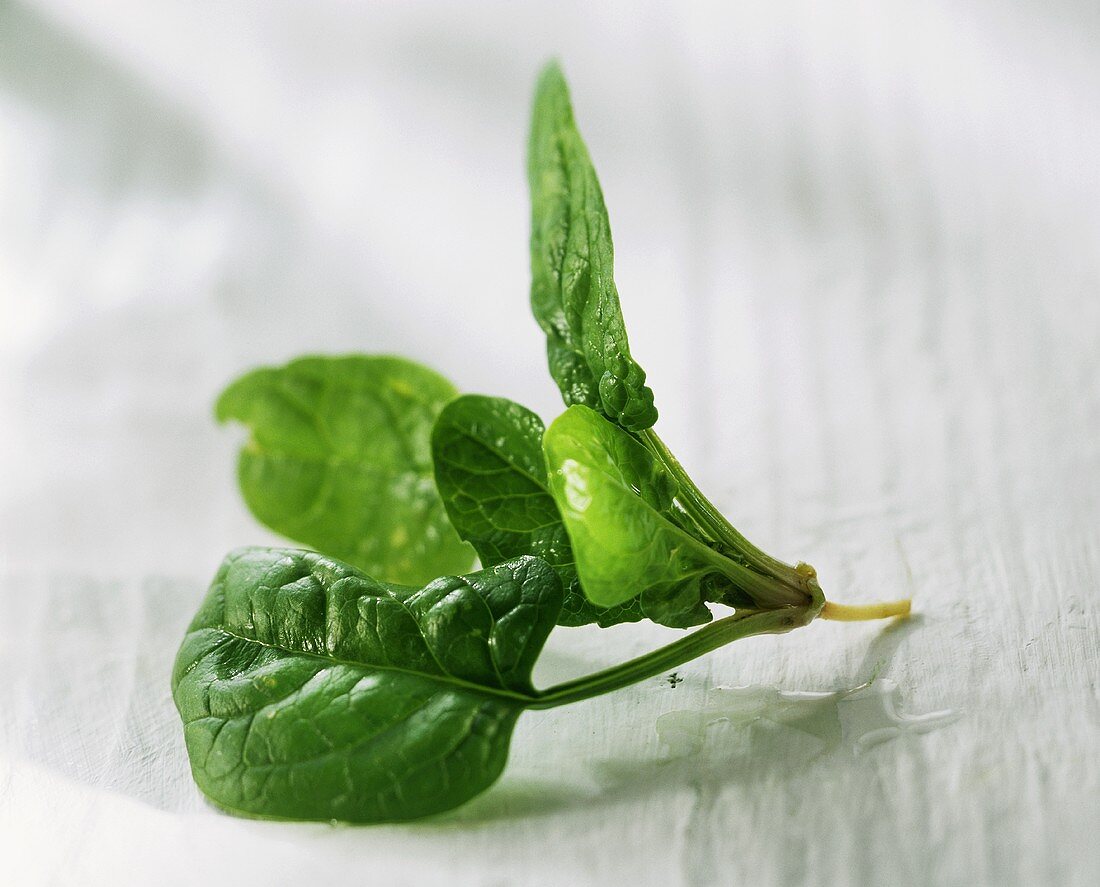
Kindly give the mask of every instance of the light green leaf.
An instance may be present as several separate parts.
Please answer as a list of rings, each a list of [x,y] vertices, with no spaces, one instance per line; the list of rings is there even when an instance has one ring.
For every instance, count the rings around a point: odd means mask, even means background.
[[[620,605],[636,595],[645,617],[676,628],[708,621],[712,616],[705,604],[708,600],[735,606],[752,606],[753,594],[770,588],[771,581],[716,551],[689,531],[690,524],[675,504],[679,486],[665,467],[635,438],[590,409],[579,405],[568,408],[547,430],[544,441],[549,470],[550,489],[568,531],[582,587],[589,599],[599,606]]]
[[[421,583],[441,574],[463,572],[473,565],[473,553],[451,527],[433,481],[429,441],[432,426],[441,408],[458,393],[446,379],[421,365],[400,358],[355,355],[339,357],[303,357],[282,367],[253,370],[230,385],[218,400],[216,411],[219,421],[236,420],[248,426],[252,435],[239,456],[238,478],[245,501],[258,520],[288,538],[317,549],[392,582]]]
[[[582,404],[599,411],[628,430],[639,432],[653,425],[657,418],[652,392],[645,384],[645,373],[631,356],[613,273],[613,249],[609,221],[602,192],[585,145],[575,125],[567,84],[558,65],[550,64],[540,78],[534,104],[528,150],[528,175],[532,205],[531,254],[531,303],[535,317],[546,334],[549,366],[567,405]]]
[[[534,558],[520,558],[465,577],[442,577],[419,589],[378,583],[350,566],[312,552],[280,549],[241,549],[226,558],[179,651],[173,675],[173,696],[183,721],[194,779],[213,803],[232,811],[260,817],[371,822],[413,819],[456,807],[494,783],[504,766],[512,729],[521,710],[537,701],[530,672],[562,605],[560,583],[550,566]]]
[[[436,482],[452,523],[462,538],[472,543],[485,567],[525,554],[541,557],[557,570],[566,592],[559,624],[580,625],[594,622],[604,626],[643,618],[636,599],[607,609],[591,603],[581,590],[569,541],[557,507],[547,488],[545,457],[542,449],[543,423],[535,413],[507,399],[466,394],[444,407],[432,432],[432,449]]]

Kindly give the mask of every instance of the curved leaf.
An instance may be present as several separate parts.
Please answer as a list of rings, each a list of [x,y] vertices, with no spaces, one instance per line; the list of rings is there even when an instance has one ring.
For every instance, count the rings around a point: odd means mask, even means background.
[[[613,275],[613,244],[603,195],[585,145],[575,125],[567,85],[559,67],[553,63],[544,70],[537,87],[528,148],[528,175],[532,206],[532,223],[530,247],[532,272],[531,301],[533,313],[547,337],[549,367],[567,405],[580,404],[596,409],[627,429],[636,432],[652,426],[657,418],[652,392],[645,384],[645,371],[632,359]]]
[[[641,611],[648,619],[681,628],[711,619],[706,600],[737,606],[752,606],[752,593],[769,587],[771,581],[723,555],[692,534],[676,507],[677,483],[665,467],[639,441],[592,410],[579,405],[568,408],[547,430],[544,441],[549,469],[549,485],[569,535],[581,584],[588,598],[600,606],[620,605],[638,594]]]
[[[446,406],[437,420],[431,438],[436,482],[452,523],[462,538],[472,543],[485,567],[528,553],[546,560],[559,573],[565,593],[559,624],[575,626],[594,622],[602,626],[643,619],[636,599],[610,608],[600,607],[589,601],[581,590],[568,537],[558,509],[549,492],[542,443],[544,426],[538,415],[507,399],[465,394]]]
[[[429,441],[431,427],[442,407],[458,393],[446,379],[419,364],[398,358],[354,355],[339,357],[305,357],[278,368],[260,368],[233,382],[219,398],[215,412],[220,421],[237,420],[248,426],[252,435],[239,456],[238,478],[245,501],[257,519],[278,533],[394,582],[421,583],[441,574],[463,572],[473,565],[473,553],[451,527],[433,481]]]
[[[522,708],[534,701],[530,672],[562,605],[560,583],[551,567],[534,558],[520,558],[465,577],[443,577],[417,589],[379,583],[347,565],[312,552],[280,549],[241,549],[226,558],[179,651],[173,675],[173,696],[185,726],[185,738],[195,781],[215,804],[235,812],[264,817],[369,822],[409,820],[456,807],[494,783],[505,763],[512,729]]]

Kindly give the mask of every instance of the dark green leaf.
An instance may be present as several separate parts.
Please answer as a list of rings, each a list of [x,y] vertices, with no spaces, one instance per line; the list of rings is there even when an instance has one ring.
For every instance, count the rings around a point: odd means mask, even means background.
[[[462,538],[472,543],[486,567],[527,553],[542,558],[557,570],[566,593],[559,624],[578,625],[595,622],[602,626],[641,619],[642,615],[636,599],[610,608],[598,607],[587,599],[580,587],[567,534],[556,505],[547,488],[545,458],[542,449],[543,423],[536,414],[507,399],[468,395],[454,400],[442,410],[431,436],[436,482],[452,523]]]
[[[217,805],[236,812],[263,817],[371,822],[411,819],[454,808],[493,784],[505,764],[511,732],[519,713],[535,699],[530,672],[562,605],[560,583],[550,566],[534,558],[520,558],[465,577],[443,577],[417,589],[379,583],[347,565],[312,552],[277,549],[241,549],[226,558],[180,649],[173,676],[173,695],[185,726],[185,738],[196,783]]]
[[[238,473],[242,493],[253,514],[263,523],[283,535],[393,582],[420,583],[442,574],[463,572],[473,565],[473,553],[451,527],[433,481],[429,443],[431,427],[441,408],[458,393],[447,380],[421,365],[391,356],[304,357],[279,368],[256,369],[232,383],[218,400],[218,420],[236,419],[249,427],[252,436],[240,454]]]
[[[652,392],[645,384],[645,372],[631,357],[613,272],[613,250],[610,227],[602,192],[585,145],[575,125],[568,89],[560,68],[552,63],[542,74],[535,99],[528,150],[528,176],[532,203],[531,258],[532,275],[531,302],[535,317],[546,334],[550,372],[560,388],[566,404],[582,404],[597,410],[630,431],[641,431],[653,425],[657,418]]]

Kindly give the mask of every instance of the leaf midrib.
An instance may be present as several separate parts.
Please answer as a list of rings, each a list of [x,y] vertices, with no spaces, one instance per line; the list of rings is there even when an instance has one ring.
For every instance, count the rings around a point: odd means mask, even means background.
[[[543,494],[550,496],[546,480],[538,478],[525,468],[518,464],[506,454],[489,442],[475,436],[464,428],[452,423],[451,428],[460,436],[496,457],[510,469],[529,480]],[[472,470],[459,465],[452,461],[448,463],[457,470],[472,474]]]
[[[278,449],[261,443],[252,434],[246,442],[242,452],[267,459],[285,459],[314,464],[343,467],[348,466],[356,468],[366,474],[379,474],[389,476],[401,476],[410,475],[419,478],[430,478],[432,471],[431,465],[413,461],[411,468],[398,469],[381,468],[360,456],[346,455],[334,451],[324,455],[307,455],[296,452]]]
[[[231,639],[253,644],[291,656],[301,656],[322,661],[331,665],[341,665],[356,668],[390,672],[420,678],[466,691],[494,698],[505,699],[511,703],[526,707],[538,701],[540,693],[533,695],[475,683],[447,673],[440,675],[395,666],[361,662],[299,649],[294,649],[270,643],[232,631],[223,625],[217,625],[199,629],[219,632]]]

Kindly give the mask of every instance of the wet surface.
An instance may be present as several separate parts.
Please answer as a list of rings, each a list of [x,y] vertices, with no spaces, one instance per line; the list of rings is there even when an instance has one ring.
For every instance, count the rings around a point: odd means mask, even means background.
[[[718,687],[709,692],[705,706],[697,709],[671,711],[658,718],[656,728],[659,740],[669,759],[698,755],[725,730],[764,729],[800,734],[816,745],[820,755],[836,752],[858,753],[902,736],[926,733],[951,724],[961,716],[957,711],[943,710],[917,714],[908,712],[899,686],[891,680],[881,678],[845,691],[790,691],[767,687]]]

